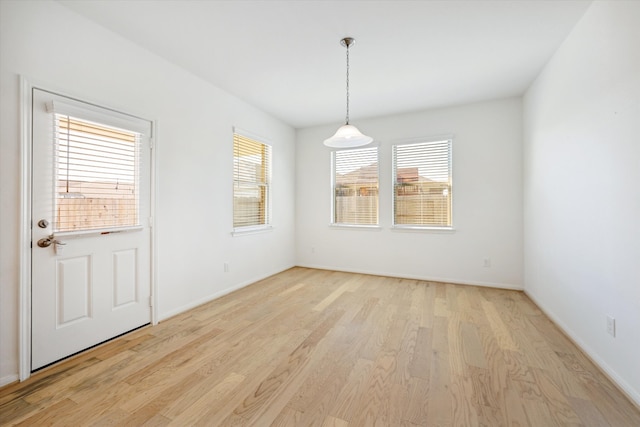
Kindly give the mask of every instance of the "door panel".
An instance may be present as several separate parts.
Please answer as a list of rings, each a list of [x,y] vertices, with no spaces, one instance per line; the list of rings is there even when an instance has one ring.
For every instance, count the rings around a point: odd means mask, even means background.
[[[60,328],[91,318],[91,276],[90,272],[91,256],[82,256],[77,258],[61,259],[56,260],[57,268],[56,298],[57,304],[56,308],[58,321],[56,327]]]
[[[137,291],[137,279],[136,275],[137,267],[137,249],[127,249],[129,250],[118,251],[113,253],[114,279],[114,309],[132,303],[138,302]]]
[[[32,230],[32,371],[150,322],[151,232],[149,225],[150,209],[150,123],[142,120],[40,90],[33,90]]]

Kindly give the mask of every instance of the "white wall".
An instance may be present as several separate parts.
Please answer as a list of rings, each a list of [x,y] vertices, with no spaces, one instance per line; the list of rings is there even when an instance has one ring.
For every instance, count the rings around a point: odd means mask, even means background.
[[[2,0],[0,4],[0,86],[1,93],[0,222],[0,385],[18,379],[19,214],[20,199],[19,74],[50,89],[62,91],[80,98],[157,121],[158,210],[156,220],[158,228],[158,260],[159,314],[162,319],[229,290],[291,267],[294,263],[294,130],[251,106],[68,10],[55,2],[45,1],[23,2]],[[273,232],[232,238],[232,125],[267,138],[273,145]],[[224,273],[223,262],[230,262],[230,273]]]
[[[640,24],[640,2],[594,2],[524,97],[525,290],[573,338],[640,404]],[[615,339],[606,332],[606,315],[615,316],[617,329]]]
[[[332,135],[339,124],[299,130],[297,136],[296,163],[297,167],[296,220],[297,265],[405,277],[515,288],[522,288],[522,197],[521,156],[522,138],[520,97],[469,105],[366,120],[354,119],[354,124],[380,144],[380,230],[338,228],[329,226],[331,193],[330,182],[330,149],[323,145],[323,140]],[[453,134],[453,211],[455,232],[412,232],[391,230],[391,146],[394,140],[438,135]],[[484,258],[491,258],[491,268],[483,267]]]

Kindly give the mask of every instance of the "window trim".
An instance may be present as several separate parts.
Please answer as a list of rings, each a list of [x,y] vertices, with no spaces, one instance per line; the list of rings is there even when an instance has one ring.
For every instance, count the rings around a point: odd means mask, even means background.
[[[231,232],[232,236],[239,236],[255,234],[272,231],[275,228],[271,225],[258,225],[254,226],[249,226],[237,227]]]
[[[403,232],[440,232],[447,233],[456,231],[454,210],[455,191],[452,191],[450,196],[451,210],[451,225],[447,226],[422,225],[400,224],[395,224],[395,190],[396,178],[395,174],[396,166],[395,158],[393,154],[395,146],[402,145],[410,145],[424,143],[429,143],[443,141],[449,141],[450,146],[449,163],[449,174],[452,189],[454,186],[453,150],[454,134],[441,134],[422,138],[417,137],[395,140],[391,142],[391,184],[390,188],[391,202],[391,230]]]
[[[47,112],[54,114],[59,114],[71,116],[83,120],[90,121],[116,128],[138,133],[143,137],[148,138],[152,138],[152,126],[149,120],[116,110],[107,107],[103,107],[82,101],[77,101],[80,105],[73,104],[69,101],[76,101],[72,98],[67,102],[55,99],[49,102],[45,105]]]
[[[238,236],[256,234],[273,230],[272,217],[272,195],[273,183],[272,179],[273,173],[273,145],[269,139],[234,126],[232,129],[232,140],[234,140],[236,134],[269,147],[267,178],[266,186],[267,188],[267,198],[265,206],[265,214],[266,220],[265,224],[250,225],[237,227],[233,225],[234,221],[235,181],[235,141],[232,147],[232,178],[231,183],[232,197],[231,216],[232,236]]]
[[[380,218],[380,160],[381,148],[379,144],[369,144],[368,146],[362,147],[357,147],[331,150],[330,163],[331,176],[330,183],[330,193],[331,197],[329,226],[333,228],[360,229],[381,229]],[[374,148],[377,150],[377,167],[378,189],[377,198],[378,196],[378,201],[377,224],[355,224],[335,222],[335,216],[336,200],[335,196],[336,174],[336,153],[342,152],[369,149]]]
[[[365,225],[367,224],[361,225],[353,224],[331,223],[333,224],[329,224],[329,227],[337,229],[341,229],[362,230],[381,230],[384,228],[380,225]]]

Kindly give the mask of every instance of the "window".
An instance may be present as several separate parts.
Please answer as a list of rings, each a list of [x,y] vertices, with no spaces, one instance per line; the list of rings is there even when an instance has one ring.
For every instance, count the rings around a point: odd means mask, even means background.
[[[378,191],[379,187],[378,158],[378,147],[371,148],[335,151],[332,153],[333,173],[333,214],[332,223],[344,225],[378,225]]]
[[[261,228],[270,224],[270,191],[271,169],[271,146],[234,132],[234,178],[233,201],[233,229]]]
[[[140,133],[78,118],[63,114],[55,114],[55,187],[56,191],[55,206],[55,231],[61,232],[115,228],[139,225],[139,169]]]
[[[393,175],[394,179],[393,210],[394,226],[411,228],[415,227],[436,228],[450,228],[452,224],[451,146],[452,139],[436,141],[394,145],[392,150],[393,158]]]

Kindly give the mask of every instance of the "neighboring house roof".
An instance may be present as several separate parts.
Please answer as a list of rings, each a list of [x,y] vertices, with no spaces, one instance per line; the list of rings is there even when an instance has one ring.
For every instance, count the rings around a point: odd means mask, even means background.
[[[359,168],[346,174],[337,174],[336,179],[337,184],[376,184],[378,181],[378,163],[373,163],[373,164]]]
[[[336,183],[340,185],[355,184],[374,184],[378,182],[378,163],[373,163],[373,164],[359,168],[346,174],[337,174],[336,179]],[[402,184],[404,183],[429,182],[434,182],[433,180],[419,175],[417,167],[413,167],[409,168],[400,168],[397,170],[398,178],[398,182]]]

